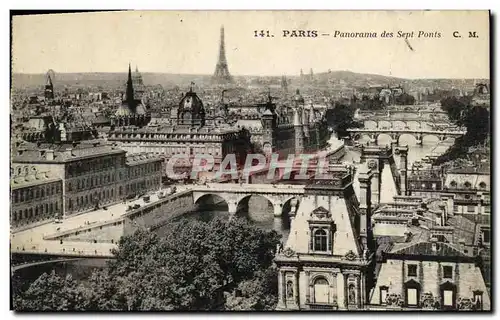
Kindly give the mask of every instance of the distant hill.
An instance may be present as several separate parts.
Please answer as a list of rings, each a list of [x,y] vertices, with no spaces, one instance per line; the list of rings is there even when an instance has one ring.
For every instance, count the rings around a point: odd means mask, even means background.
[[[405,84],[420,87],[436,87],[449,88],[453,86],[468,85],[472,85],[475,79],[460,80],[462,79],[407,79],[381,75],[357,73],[349,71],[329,71],[320,73],[314,74],[315,83],[326,85],[339,85],[349,87],[363,87],[372,86]],[[108,89],[122,89],[126,83],[127,73],[58,73],[53,80],[55,88],[68,86],[77,87],[102,87]],[[210,83],[212,75],[196,75],[161,73],[151,73],[145,72],[141,74],[146,85],[161,85],[165,87],[180,86],[188,86],[192,81],[201,86]],[[43,87],[45,80],[45,74],[26,74],[14,73],[12,76],[12,87],[15,89]],[[281,80],[281,76],[234,76],[238,80],[246,80],[260,78],[267,79],[277,83]],[[299,76],[287,76],[292,82],[292,84],[297,84],[301,80]],[[489,82],[489,80],[480,79],[476,81]],[[307,80],[309,75],[305,74],[303,79]]]

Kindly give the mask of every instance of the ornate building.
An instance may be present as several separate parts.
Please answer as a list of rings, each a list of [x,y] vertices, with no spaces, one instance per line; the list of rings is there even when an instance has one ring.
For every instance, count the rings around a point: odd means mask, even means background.
[[[141,127],[146,125],[151,121],[151,116],[146,105],[144,94],[144,87],[142,82],[142,78],[136,69],[136,73],[133,78],[132,75],[131,68],[129,63],[128,77],[126,87],[125,99],[122,102],[111,121],[113,126],[137,126]],[[135,89],[134,85],[139,88]]]
[[[490,297],[480,267],[480,260],[470,252],[450,243],[440,242],[437,238],[423,239],[414,236],[414,240],[407,242],[393,244],[383,253],[376,284],[370,298],[370,304],[384,309],[449,310],[490,310]]]
[[[430,171],[414,172],[409,179],[409,194],[414,195],[432,198],[445,198],[449,199],[450,212],[453,214],[468,214],[489,215],[491,211],[490,188],[490,176],[489,172],[482,172],[466,169],[457,169],[443,173],[440,171]]]
[[[62,192],[63,200],[61,204],[61,210],[65,216],[93,210],[119,202],[133,195],[138,195],[152,190],[159,189],[161,185],[162,161],[158,156],[150,155],[135,156],[127,159],[126,152],[114,146],[102,144],[96,141],[85,141],[80,143],[38,144],[25,143],[17,145],[13,150],[12,169],[15,173],[41,171],[50,171],[53,176],[62,180]]]
[[[39,172],[36,167],[27,167],[21,168],[19,167],[15,170],[11,170],[11,181],[10,185],[11,189],[11,227],[15,228],[27,225],[47,222],[52,221],[55,217],[63,212],[62,179],[54,176],[49,172]]]
[[[121,149],[134,153],[145,152],[151,152],[162,156],[166,163],[172,156],[180,154],[187,155],[189,159],[181,160],[176,163],[176,167],[189,168],[196,154],[211,154],[215,159],[215,171],[227,154],[236,154],[238,163],[243,163],[250,147],[250,133],[245,128],[236,128],[224,123],[214,123],[214,121],[207,121],[204,104],[192,88],[183,96],[178,106],[171,109],[169,124],[140,127],[136,126],[117,126],[110,132],[108,140],[117,143]]]
[[[279,251],[275,261],[279,269],[278,289],[279,287],[278,310],[312,310],[316,309],[329,310],[362,309],[368,302],[368,294],[372,285],[372,275],[374,266],[373,251],[373,238],[371,229],[370,170],[364,169],[359,173],[360,191],[359,201],[354,192],[352,172],[344,167],[330,166],[331,179],[327,180],[318,180],[313,184],[306,187],[306,195],[301,199],[295,214],[292,209],[290,235],[284,249]]]
[[[294,105],[293,112],[293,120],[288,119],[287,110],[280,110],[280,115],[276,111],[276,105],[272,102],[270,96],[265,111],[261,116],[262,126],[261,146],[265,154],[277,152],[282,155],[294,154],[314,152],[326,147],[330,135],[325,118],[318,116],[312,104],[307,110],[304,104],[304,100],[298,89],[293,100]]]

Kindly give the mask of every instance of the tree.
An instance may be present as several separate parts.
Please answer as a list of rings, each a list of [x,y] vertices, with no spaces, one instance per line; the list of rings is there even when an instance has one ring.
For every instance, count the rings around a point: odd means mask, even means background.
[[[224,309],[224,291],[231,291],[243,282],[251,283],[254,276],[258,279],[263,279],[263,272],[272,265],[276,247],[281,237],[274,231],[264,231],[242,219],[227,220],[215,219],[209,222],[181,220],[167,225],[162,237],[151,231],[140,230],[133,234],[121,238],[117,248],[113,253],[116,258],[109,262],[107,270],[94,272],[84,287],[70,278],[63,279],[55,275],[44,275],[34,282],[30,287],[17,301],[16,310],[217,310]],[[263,280],[255,280],[263,283],[255,287],[264,289],[263,297],[268,290],[264,285]]]
[[[354,121],[354,114],[355,110],[353,106],[340,105],[336,105],[335,107],[326,111],[326,119],[329,127],[330,127],[336,132],[339,137],[347,136],[348,134],[347,129],[355,127],[359,127],[358,123]]]
[[[54,311],[85,310],[85,306],[87,298],[85,289],[74,280],[69,275],[65,278],[57,276],[54,271],[50,274],[44,273],[38,279],[34,281],[24,293],[14,297],[14,309],[20,311]]]
[[[490,131],[490,113],[485,107],[479,106],[471,106],[471,99],[468,97],[455,98],[457,97],[446,97],[441,100],[442,109],[446,111],[449,117],[456,125],[466,127],[467,131],[465,135],[456,139],[454,145],[443,154],[436,159],[435,164],[437,165],[454,160],[467,157],[469,153],[469,148],[473,146],[477,146],[481,144],[489,137]]]
[[[226,298],[225,309],[235,311],[244,311],[253,310],[257,311],[274,310],[276,306],[278,297],[278,271],[274,265],[265,270],[257,272],[255,276],[251,279],[240,282],[237,288],[230,293],[226,293]]]
[[[406,93],[402,93],[402,94],[396,97],[395,98],[394,100],[395,104],[400,105],[414,105],[415,103],[415,97],[411,95]]]

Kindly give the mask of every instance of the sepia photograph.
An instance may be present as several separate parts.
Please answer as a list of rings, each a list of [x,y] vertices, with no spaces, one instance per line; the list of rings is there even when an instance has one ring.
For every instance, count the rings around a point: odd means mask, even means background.
[[[239,11],[148,11],[130,10],[90,12],[11,12],[10,77],[10,309],[16,312],[69,311],[272,312],[287,311],[354,312],[428,312],[461,311],[484,313],[493,311],[491,190],[490,37],[491,14],[488,10],[356,11],[311,10]]]

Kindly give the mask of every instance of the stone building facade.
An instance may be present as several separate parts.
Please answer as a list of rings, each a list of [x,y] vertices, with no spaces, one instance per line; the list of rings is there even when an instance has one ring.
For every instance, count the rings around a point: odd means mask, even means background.
[[[58,215],[62,215],[63,200],[62,193],[62,181],[60,178],[53,176],[48,172],[40,172],[34,168],[24,170],[21,168],[12,172],[11,179],[11,227],[15,228],[27,225],[41,223],[54,220]]]
[[[373,253],[373,242],[370,217],[371,208],[370,195],[370,184],[371,174],[368,170],[359,174],[361,188],[360,201],[356,196],[352,187],[352,176],[346,171],[339,170],[335,173],[331,180],[316,183],[307,187],[306,195],[301,199],[296,211],[292,210],[290,235],[284,249],[279,251],[275,261],[279,269],[278,287],[279,291],[277,310],[331,310],[362,309],[368,302],[368,293],[372,285]]]
[[[405,309],[450,310],[490,310],[490,297],[480,267],[480,260],[471,253],[466,254],[463,250],[449,243],[439,242],[436,238],[432,238],[428,241],[423,241],[395,244],[393,248],[383,255],[383,259],[377,277],[377,282],[370,298],[370,305],[385,308]]]
[[[17,146],[12,162],[14,172],[25,170],[49,171],[56,177],[62,180],[62,192],[63,200],[61,209],[65,216],[93,210],[122,201],[133,194],[139,195],[150,190],[159,189],[161,185],[162,161],[159,157],[151,155],[143,155],[127,161],[126,152],[114,146],[108,145],[95,141],[89,141],[80,143],[64,144],[42,144],[36,145],[27,143]],[[125,192],[126,186],[130,186],[131,180],[133,184],[133,191]],[[139,179],[138,175],[143,175]]]

